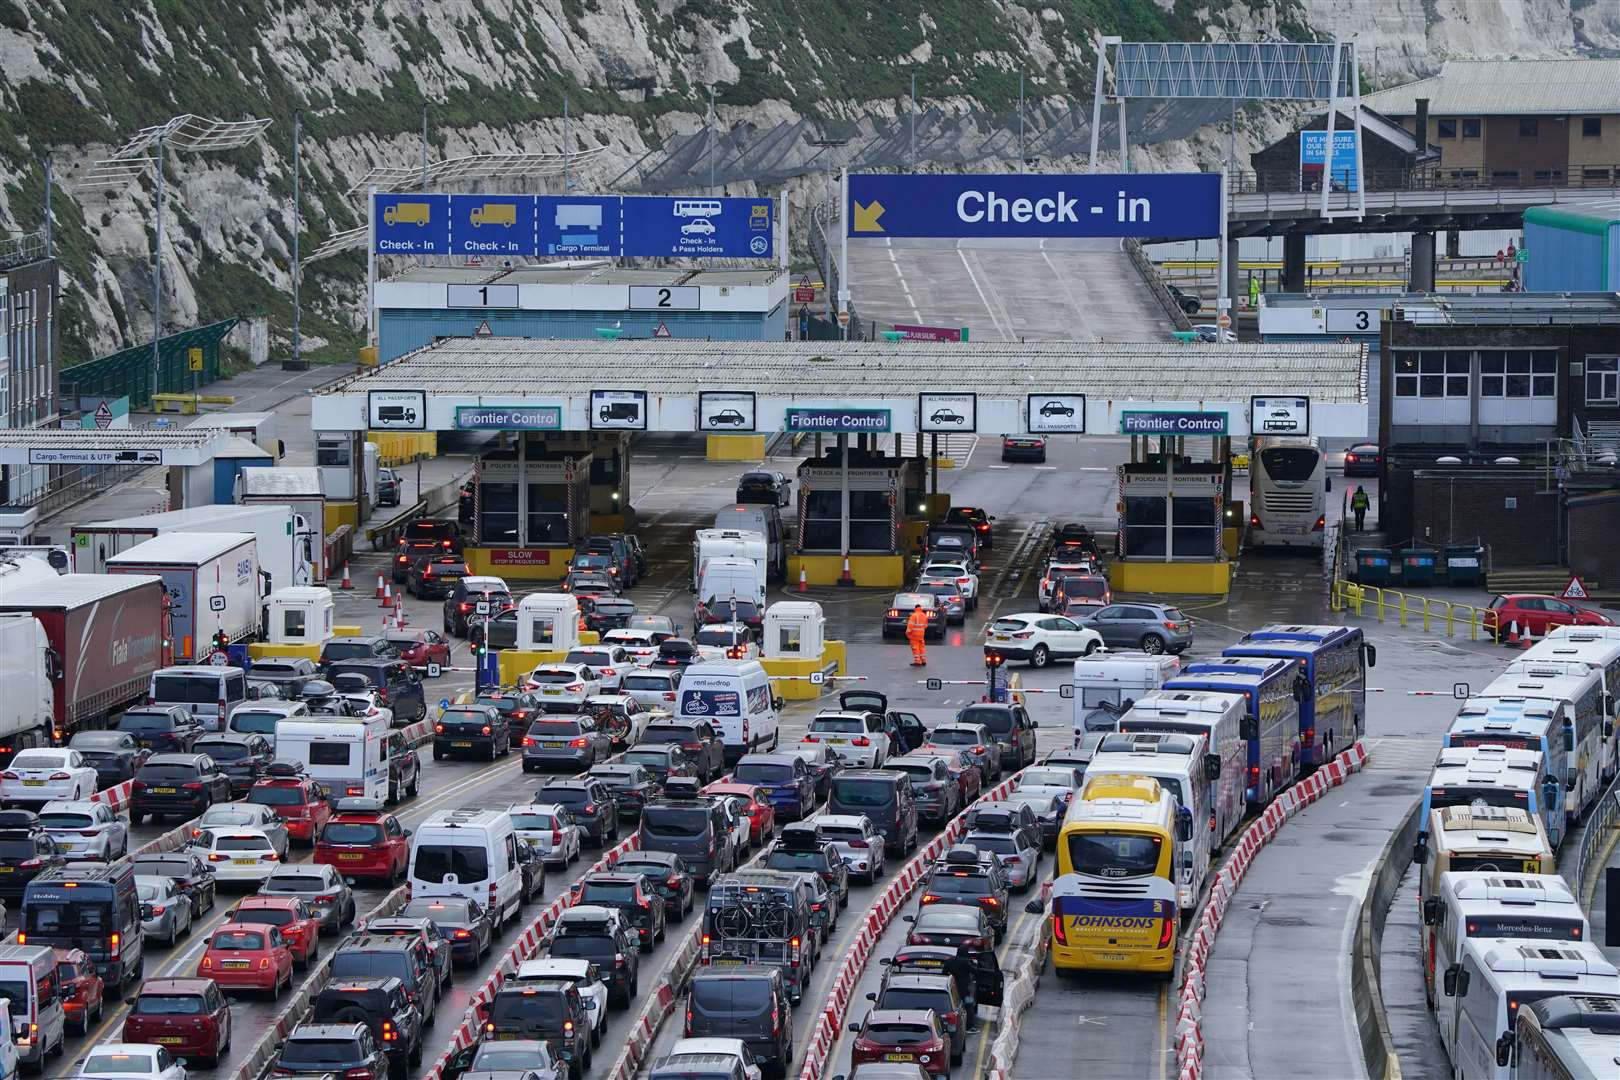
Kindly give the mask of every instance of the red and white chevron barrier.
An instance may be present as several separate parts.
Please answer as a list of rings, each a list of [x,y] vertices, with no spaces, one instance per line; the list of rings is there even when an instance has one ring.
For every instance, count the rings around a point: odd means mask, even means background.
[[[1203,1042],[1201,1030],[1201,1006],[1205,994],[1206,964],[1231,899],[1259,850],[1269,843],[1283,824],[1364,767],[1369,756],[1364,744],[1360,741],[1278,796],[1240,836],[1231,854],[1216,876],[1183,961],[1183,973],[1178,1002],[1174,1039],[1179,1080],[1200,1080],[1203,1073]]]
[[[133,780],[129,780],[95,792],[90,797],[90,801],[108,805],[116,813],[125,811],[130,804],[133,784]]]
[[[830,1056],[844,1027],[851,996],[857,987],[874,948],[893,919],[921,883],[929,866],[965,833],[965,816],[978,802],[1003,800],[1015,789],[1017,774],[1001,782],[952,819],[940,833],[896,874],[869,910],[860,932],[846,951],[827,999],[817,1020],[799,1080],[823,1080]]]

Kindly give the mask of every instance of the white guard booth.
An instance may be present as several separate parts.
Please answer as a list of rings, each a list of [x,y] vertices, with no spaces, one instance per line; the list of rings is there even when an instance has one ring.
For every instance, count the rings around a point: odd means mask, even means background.
[[[766,608],[764,627],[764,656],[768,659],[816,660],[822,656],[825,646],[825,619],[821,605],[811,601],[780,601]]]
[[[577,597],[566,593],[536,593],[523,598],[518,605],[516,649],[520,651],[569,651],[578,644],[579,608]]]
[[[272,592],[265,600],[265,639],[273,644],[321,646],[334,635],[334,603],[331,591],[324,587],[288,587]]]

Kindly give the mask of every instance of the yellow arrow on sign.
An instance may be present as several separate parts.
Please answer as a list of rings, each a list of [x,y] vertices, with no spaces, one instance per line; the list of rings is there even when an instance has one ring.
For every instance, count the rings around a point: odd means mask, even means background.
[[[858,233],[863,232],[884,232],[879,220],[884,212],[884,206],[874,199],[870,204],[863,206],[858,202],[854,202],[854,231]]]

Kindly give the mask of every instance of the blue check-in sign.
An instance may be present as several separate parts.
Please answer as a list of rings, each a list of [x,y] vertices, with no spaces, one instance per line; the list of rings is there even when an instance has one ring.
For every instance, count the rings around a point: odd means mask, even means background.
[[[1121,414],[1121,433],[1131,435],[1225,435],[1229,433],[1228,416],[1224,411],[1198,411],[1153,410],[1149,411],[1126,411]]]
[[[891,411],[886,409],[852,408],[819,408],[789,407],[785,414],[786,430],[793,432],[824,433],[885,433],[891,431]]]
[[[455,413],[455,425],[458,430],[521,430],[562,431],[563,411],[560,406],[546,405],[480,405],[476,406],[457,406]]]

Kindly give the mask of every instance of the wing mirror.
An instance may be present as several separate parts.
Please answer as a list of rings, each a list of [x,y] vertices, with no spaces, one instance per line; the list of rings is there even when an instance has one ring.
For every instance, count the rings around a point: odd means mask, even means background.
[[[1212,780],[1218,779],[1221,775],[1222,767],[1222,762],[1219,754],[1206,754],[1204,761],[1204,772],[1207,779]]]
[[[1423,921],[1426,926],[1437,926],[1441,923],[1442,909],[1441,901],[1437,898],[1431,897],[1424,901],[1422,912]]]

